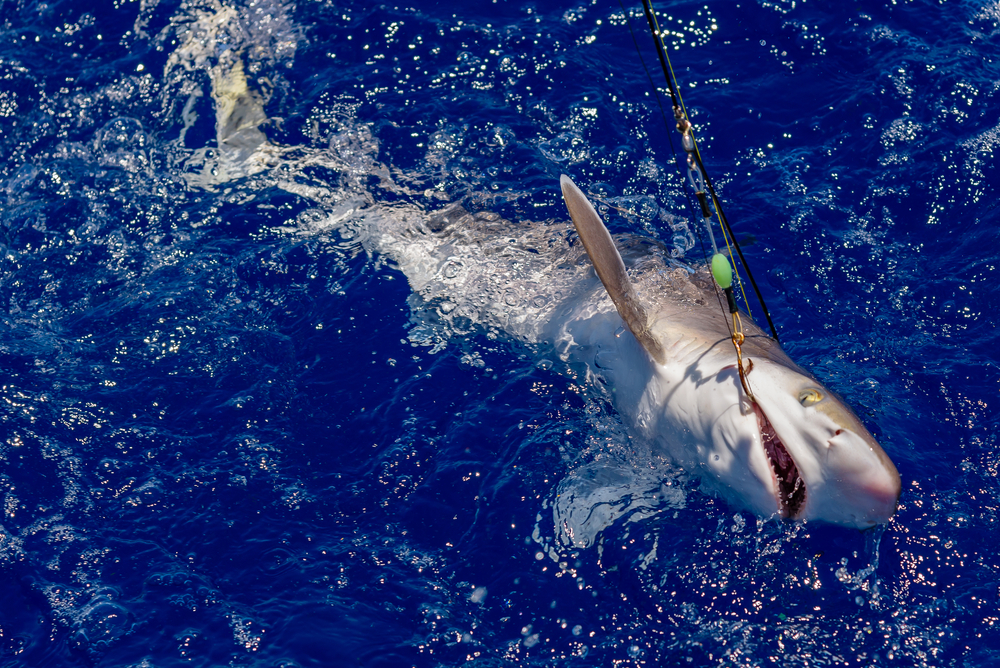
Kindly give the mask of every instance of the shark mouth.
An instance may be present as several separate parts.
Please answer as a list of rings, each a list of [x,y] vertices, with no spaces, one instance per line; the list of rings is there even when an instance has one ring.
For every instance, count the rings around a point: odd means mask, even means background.
[[[801,512],[806,500],[806,490],[804,481],[801,477],[794,461],[778,437],[773,427],[767,417],[759,407],[755,406],[763,447],[777,484],[778,509],[782,518],[793,519]]]

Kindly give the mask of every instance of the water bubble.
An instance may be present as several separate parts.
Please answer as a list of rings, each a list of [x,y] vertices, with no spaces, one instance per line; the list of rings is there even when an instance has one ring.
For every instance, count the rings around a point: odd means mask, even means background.
[[[111,594],[102,590],[81,611],[78,618],[76,631],[72,640],[89,654],[101,653],[106,650],[116,641],[131,632],[133,625],[133,618],[128,610],[111,600]]]
[[[120,117],[109,122],[99,131],[98,140],[98,148],[101,155],[100,160],[103,165],[117,167],[127,171],[134,172],[148,165],[148,160],[145,153],[148,141],[147,136],[140,122],[134,118]]]
[[[513,131],[506,127],[502,126],[499,126],[494,129],[493,136],[487,142],[488,145],[496,146],[501,148],[505,148],[513,142],[515,138]]]
[[[648,219],[654,218],[659,213],[659,206],[653,198],[648,196],[643,196],[638,199],[636,209],[639,216]]]
[[[137,119],[126,117],[120,117],[111,121],[102,128],[100,136],[100,150],[107,152],[142,149],[146,147],[147,138],[141,124]]]
[[[443,273],[446,278],[452,279],[458,276],[461,271],[462,267],[461,263],[456,261],[452,261],[446,266]]]
[[[192,629],[188,629],[173,637],[178,644],[178,650],[182,658],[190,660],[194,658],[198,653],[199,647],[200,634]]]
[[[591,157],[587,142],[576,132],[564,132],[548,141],[543,142],[538,145],[539,149],[546,158],[555,162],[566,162],[571,165],[583,161]]]
[[[609,198],[615,196],[617,192],[615,188],[611,184],[604,182],[599,182],[592,185],[587,189],[589,194],[601,198]]]

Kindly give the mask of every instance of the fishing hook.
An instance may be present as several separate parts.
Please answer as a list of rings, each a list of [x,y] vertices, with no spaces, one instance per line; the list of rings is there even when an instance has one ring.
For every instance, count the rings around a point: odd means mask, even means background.
[[[745,339],[742,329],[742,323],[738,312],[732,312],[733,324],[733,330],[732,339],[737,355],[737,367],[742,387],[747,396],[753,403],[757,403],[755,397],[750,389],[747,376],[753,368],[753,361],[748,359],[748,364],[744,370],[742,350],[742,345]]]

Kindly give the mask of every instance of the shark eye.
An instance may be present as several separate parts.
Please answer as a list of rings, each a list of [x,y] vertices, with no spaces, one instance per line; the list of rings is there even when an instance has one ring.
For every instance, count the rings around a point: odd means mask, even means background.
[[[817,390],[810,388],[811,389],[806,389],[800,392],[799,399],[800,404],[807,407],[816,403],[823,399],[823,394]]]

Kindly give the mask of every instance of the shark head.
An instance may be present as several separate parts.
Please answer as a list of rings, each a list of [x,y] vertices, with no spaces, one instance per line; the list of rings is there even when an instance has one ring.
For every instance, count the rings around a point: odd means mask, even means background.
[[[754,401],[744,392],[729,340],[731,334],[725,313],[706,307],[696,312],[693,304],[710,303],[715,296],[649,311],[631,281],[611,235],[587,198],[567,176],[561,176],[561,188],[571,218],[597,274],[621,317],[653,365],[653,378],[640,389],[639,373],[617,388],[616,405],[665,448],[678,463],[707,474],[703,477],[723,496],[765,515],[779,514],[787,519],[814,519],[863,529],[887,522],[896,511],[901,481],[893,463],[852,411],[832,393],[797,366],[758,328],[741,350],[754,366],[744,366]],[[623,390],[630,383],[636,391]]]
[[[773,360],[758,358],[748,376],[756,401],[746,415],[755,423],[757,452],[752,468],[769,492],[781,516],[792,519],[814,519],[862,529],[887,522],[895,512],[901,487],[899,475],[891,460],[849,407],[830,391],[800,369]],[[760,465],[761,454],[767,467]]]

